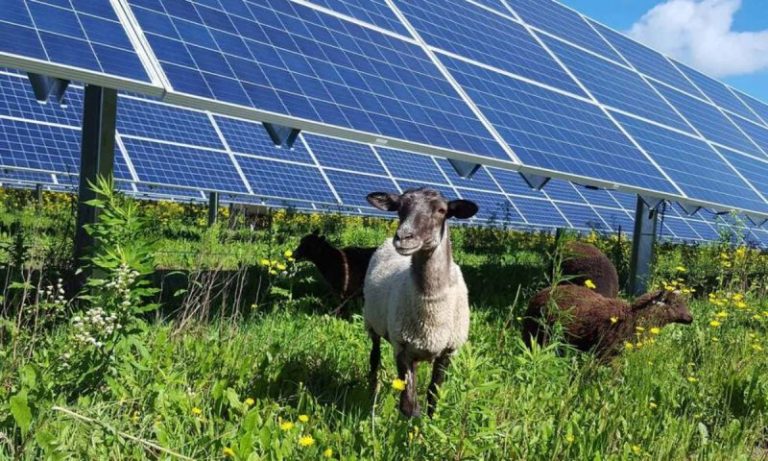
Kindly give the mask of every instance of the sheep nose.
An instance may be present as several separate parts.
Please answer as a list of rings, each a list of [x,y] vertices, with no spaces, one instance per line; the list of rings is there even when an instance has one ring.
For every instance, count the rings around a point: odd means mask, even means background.
[[[398,231],[396,234],[397,240],[404,241],[406,241],[414,238],[414,235],[412,231]]]

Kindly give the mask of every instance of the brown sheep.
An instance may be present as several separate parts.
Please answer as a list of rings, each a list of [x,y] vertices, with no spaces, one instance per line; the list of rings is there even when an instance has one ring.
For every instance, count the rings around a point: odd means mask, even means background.
[[[647,293],[636,299],[632,305],[623,300],[607,298],[587,288],[574,285],[563,285],[553,288],[548,288],[540,292],[530,301],[523,327],[524,340],[529,347],[533,340],[542,345],[548,342],[548,333],[558,318],[564,330],[564,341],[583,351],[593,351],[600,357],[609,357],[619,352],[622,345],[634,337],[637,327],[648,329],[655,327],[662,327],[670,323],[690,324],[693,319],[684,299],[678,292],[662,290]],[[548,312],[551,294],[558,308],[555,312]]]
[[[563,250],[563,259],[561,263],[561,275],[568,278],[560,283],[584,286],[586,280],[590,279],[595,285],[594,291],[608,298],[618,298],[619,283],[617,270],[609,258],[593,245],[576,241],[572,241],[565,244]]]
[[[322,277],[330,287],[332,292],[341,298],[342,302],[341,307],[348,301],[362,296],[362,289],[369,262],[377,247],[347,247],[340,249],[335,247],[327,241],[325,237],[319,235],[319,231],[315,230],[314,232],[303,237],[298,247],[293,253],[294,257],[299,261],[307,260],[312,262],[318,269]]]

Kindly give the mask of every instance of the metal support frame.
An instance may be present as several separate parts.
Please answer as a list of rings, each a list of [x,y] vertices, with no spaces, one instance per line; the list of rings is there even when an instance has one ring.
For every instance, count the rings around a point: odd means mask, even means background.
[[[264,122],[263,124],[270,137],[276,146],[288,148],[292,148],[300,132],[300,129]]]
[[[546,176],[537,175],[528,173],[519,172],[520,175],[527,184],[530,187],[535,190],[540,190],[549,182],[551,178]]]
[[[35,197],[36,209],[40,210],[42,208],[43,202],[43,185],[41,184],[36,184],[35,187]]]
[[[85,226],[97,223],[99,210],[86,203],[98,197],[95,191],[91,190],[91,183],[95,184],[99,177],[111,178],[113,174],[117,107],[117,90],[91,85],[87,85],[85,89],[83,105],[81,156],[79,180],[77,221],[74,254],[76,264],[81,267],[83,257],[87,256],[94,246],[94,239],[87,233]]]
[[[472,177],[482,165],[478,164],[479,163],[468,162],[451,158],[447,158],[448,161],[459,176],[463,178],[468,179]]]
[[[216,224],[218,217],[219,200],[220,198],[218,192],[209,192],[208,217],[208,226],[210,227]]]
[[[28,77],[32,86],[36,100],[41,103],[45,103],[51,100],[62,106],[66,106],[65,94],[69,84],[69,80],[61,79],[33,73],[27,73]]]
[[[636,296],[642,294],[646,291],[651,272],[651,264],[653,257],[654,244],[656,239],[656,235],[658,216],[658,202],[655,207],[651,207],[642,197],[638,196],[636,206],[632,247],[632,252],[630,262],[629,294]]]

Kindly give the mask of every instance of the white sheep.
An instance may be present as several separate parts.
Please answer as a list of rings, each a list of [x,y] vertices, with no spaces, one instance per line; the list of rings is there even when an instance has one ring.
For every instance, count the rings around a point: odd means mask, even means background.
[[[380,362],[380,341],[382,336],[392,344],[399,379],[405,381],[406,389],[401,393],[400,410],[406,417],[417,416],[421,413],[417,402],[415,367],[420,360],[433,362],[432,377],[428,392],[428,415],[433,414],[437,396],[437,388],[442,382],[452,355],[467,339],[469,328],[469,306],[467,289],[460,269],[453,261],[447,219],[453,217],[464,219],[472,217],[478,210],[477,204],[466,200],[447,200],[437,191],[421,188],[406,191],[401,195],[377,192],[369,194],[367,199],[374,207],[386,211],[398,212],[400,222],[394,238],[385,242],[374,253],[367,271],[364,286],[364,313],[365,325],[373,343],[370,359],[369,384],[375,390]]]

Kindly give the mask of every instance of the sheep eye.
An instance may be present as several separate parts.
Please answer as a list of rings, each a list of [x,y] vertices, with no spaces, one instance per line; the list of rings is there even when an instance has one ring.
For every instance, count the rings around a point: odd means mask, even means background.
[[[446,214],[447,210],[444,208],[439,208],[437,211],[438,213],[442,215]]]

